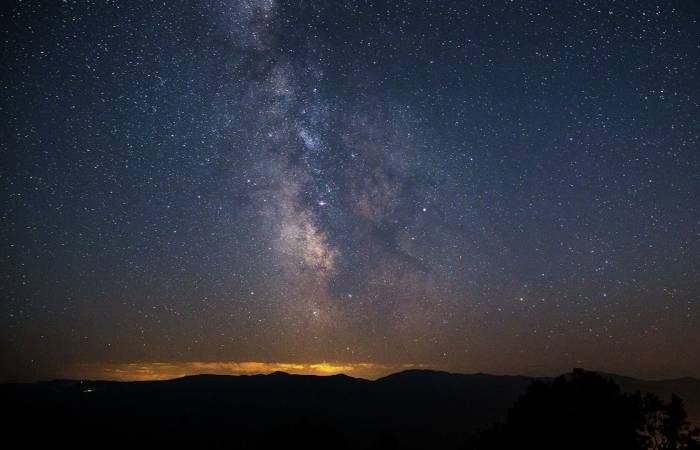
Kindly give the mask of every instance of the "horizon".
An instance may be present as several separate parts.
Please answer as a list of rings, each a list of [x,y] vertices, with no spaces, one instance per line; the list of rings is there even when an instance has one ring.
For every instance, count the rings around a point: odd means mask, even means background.
[[[0,380],[0,384],[26,384],[60,381],[99,382],[134,382],[167,381],[190,377],[207,376],[264,376],[278,374],[321,377],[331,377],[341,375],[351,378],[368,381],[374,381],[391,376],[408,372],[420,372],[472,376],[481,375],[493,377],[517,377],[537,379],[551,379],[571,373],[580,367],[574,367],[566,371],[546,374],[510,373],[498,373],[479,371],[459,371],[415,365],[391,366],[384,366],[368,363],[361,363],[355,367],[324,362],[308,364],[288,363],[242,362],[193,362],[176,364],[162,362],[158,363],[133,363],[104,365],[98,368],[90,365],[84,365],[71,376],[67,373],[55,378],[44,378],[29,380]],[[700,378],[691,376],[651,378],[646,378],[627,373],[610,372],[583,367],[583,370],[607,376],[624,378],[644,382],[670,382],[682,380],[689,380],[700,382]]]

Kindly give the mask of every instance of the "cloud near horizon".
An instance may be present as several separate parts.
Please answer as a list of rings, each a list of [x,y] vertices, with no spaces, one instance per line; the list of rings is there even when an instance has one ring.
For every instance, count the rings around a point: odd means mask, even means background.
[[[420,369],[428,367],[422,364],[397,364],[393,365],[370,363],[336,363],[328,362],[306,363],[276,362],[258,362],[254,361],[236,362],[230,361],[202,362],[144,362],[122,363],[84,363],[76,364],[65,369],[62,373],[62,378],[75,379],[126,381],[166,380],[191,375],[205,374],[220,375],[244,375],[267,374],[277,371],[281,371],[293,374],[316,375],[333,375],[342,373],[359,378],[375,379],[388,374],[409,369]]]

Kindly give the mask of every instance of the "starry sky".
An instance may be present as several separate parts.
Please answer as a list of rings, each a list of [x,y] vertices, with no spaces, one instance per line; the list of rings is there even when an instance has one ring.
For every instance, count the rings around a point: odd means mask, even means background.
[[[403,368],[422,367],[454,371],[549,375],[580,367],[654,378],[700,375],[700,81],[700,4],[696,1],[360,1],[258,0],[7,2],[1,4],[0,207],[0,380],[27,380],[66,377],[130,379],[164,378],[189,373],[254,373],[281,369],[302,373],[344,373],[371,378]]]

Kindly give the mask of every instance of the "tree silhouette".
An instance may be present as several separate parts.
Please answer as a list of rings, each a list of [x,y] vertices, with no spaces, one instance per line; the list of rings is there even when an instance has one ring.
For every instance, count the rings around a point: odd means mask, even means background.
[[[648,439],[648,448],[653,450],[700,449],[700,429],[691,426],[681,398],[673,394],[668,405],[664,405],[658,398],[652,395],[646,395],[643,400],[646,421],[643,435]]]
[[[699,429],[690,427],[682,400],[674,395],[667,405],[653,395],[629,394],[621,392],[620,387],[610,379],[581,369],[575,369],[572,373],[557,378],[550,383],[535,381],[509,411],[506,423],[498,424],[475,437],[467,447],[476,450],[486,450],[528,448],[545,450],[556,449],[675,450],[700,450]]]

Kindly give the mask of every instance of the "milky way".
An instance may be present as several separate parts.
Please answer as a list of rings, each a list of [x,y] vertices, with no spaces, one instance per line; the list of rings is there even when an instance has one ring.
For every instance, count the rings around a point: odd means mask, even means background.
[[[700,9],[695,3],[617,2],[320,2],[266,0],[157,2],[75,2],[48,5],[15,3],[2,6],[2,235],[2,379],[68,377],[159,378],[204,370],[235,374],[281,369],[314,373],[347,372],[370,377],[407,367],[551,375],[579,366],[651,377],[700,375],[700,363],[693,351],[700,347],[700,213],[696,196],[700,190]]]

